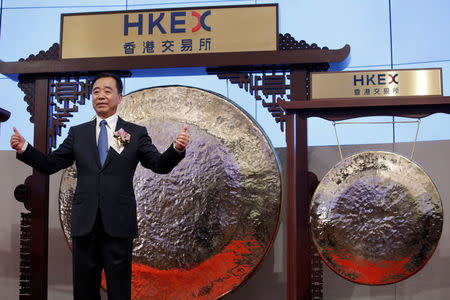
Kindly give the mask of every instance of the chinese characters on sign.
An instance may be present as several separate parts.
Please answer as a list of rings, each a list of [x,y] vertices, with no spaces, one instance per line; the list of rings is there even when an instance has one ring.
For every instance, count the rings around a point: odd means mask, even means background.
[[[366,88],[362,89],[360,88],[356,88],[352,91],[354,91],[353,95],[356,96],[371,96],[369,95],[378,96],[387,96],[398,95],[400,92],[399,88],[397,87],[391,89],[389,88],[382,88],[377,87],[373,88]]]
[[[123,48],[124,54],[128,55],[132,55],[136,53],[147,54],[166,54],[172,52],[182,52],[188,53],[193,51],[195,46],[199,52],[207,52],[211,50],[211,38],[201,38],[197,41],[193,41],[193,39],[169,40],[162,41],[159,45],[153,41],[146,41],[142,42],[142,45],[138,45],[138,43],[133,41],[123,43]]]

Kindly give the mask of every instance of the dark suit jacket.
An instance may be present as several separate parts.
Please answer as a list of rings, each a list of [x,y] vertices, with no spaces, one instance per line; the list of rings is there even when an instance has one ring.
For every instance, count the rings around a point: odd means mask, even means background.
[[[122,128],[131,135],[130,143],[125,145],[125,149],[119,154],[110,147],[104,166],[101,168],[96,141],[96,120],[70,128],[68,135],[59,148],[46,156],[29,145],[22,154],[18,154],[17,158],[41,172],[45,174],[52,174],[62,169],[71,166],[75,161],[77,170],[77,184],[72,204],[71,221],[71,236],[82,236],[88,234],[92,229],[97,214],[97,210],[100,205],[103,223],[106,233],[114,237],[138,237],[136,210],[136,204],[133,186],[133,178],[136,167],[139,162],[145,167],[157,173],[169,173],[185,155],[177,152],[172,145],[162,154],[158,152],[147,133],[146,128],[123,120],[118,118],[116,130]]]

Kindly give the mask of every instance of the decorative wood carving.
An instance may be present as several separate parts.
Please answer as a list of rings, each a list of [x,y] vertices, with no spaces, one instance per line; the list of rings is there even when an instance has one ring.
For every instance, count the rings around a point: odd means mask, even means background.
[[[311,245],[311,261],[312,267],[311,274],[312,290],[311,292],[312,300],[319,300],[323,299],[323,271],[322,260],[314,245]]]
[[[298,41],[294,38],[288,33],[284,34],[279,34],[279,50],[283,51],[284,50],[294,50],[315,49],[321,49],[328,50],[328,47],[325,47],[321,48],[315,43],[314,43],[310,45],[305,41],[304,40]]]
[[[280,51],[306,50],[312,50],[310,49],[321,50],[330,50],[326,46],[321,48],[315,43],[309,44],[303,40],[299,41],[296,40],[288,33],[284,34],[279,34],[279,47]],[[329,70],[329,65],[326,61],[326,63],[299,64],[297,64],[289,67],[292,69],[301,70],[305,70],[311,72],[320,72]]]
[[[28,105],[27,110],[30,114],[30,122],[34,124],[34,97],[35,81],[32,79],[22,79],[19,77],[18,87],[24,92],[25,96],[24,95],[24,100]]]
[[[31,242],[31,213],[21,213],[20,234],[20,268],[19,287],[19,291],[20,299],[24,298],[24,296],[31,296],[31,251],[32,247]]]
[[[78,111],[78,105],[84,105],[86,100],[90,98],[91,84],[87,77],[82,78],[77,76],[78,77],[63,77],[53,78],[50,83],[49,89],[50,117],[50,126],[49,131],[50,143],[50,147],[56,147],[57,141],[57,136],[61,136],[61,131],[62,127],[66,127],[66,122],[70,122],[68,118],[73,117],[73,113]]]
[[[32,123],[34,123],[34,105],[35,97],[34,99],[35,80],[32,78],[24,76],[19,76],[18,87],[25,93],[24,100],[28,105],[27,110],[31,114],[30,121]],[[31,54],[25,59],[21,58],[18,62],[31,61],[35,61],[46,60],[57,59],[59,55],[59,43],[55,43],[46,51],[41,51],[36,55]]]
[[[32,55],[34,54],[29,55],[28,58],[24,59],[23,58],[19,59],[19,62],[28,61],[33,61],[50,60],[57,59],[59,58],[59,54],[60,48],[58,43],[55,43],[46,51],[41,50],[37,55]]]
[[[323,300],[323,267],[322,260],[320,256],[313,243],[311,243],[311,300]],[[308,172],[307,178],[308,184],[308,198],[310,202],[317,187],[319,183],[319,181],[316,174],[312,172]]]
[[[227,71],[223,69],[209,69],[208,71],[212,73],[217,72],[218,79],[228,79],[231,83],[236,84],[241,88],[243,88],[248,92],[255,97],[255,100],[261,100],[264,108],[265,106],[272,115],[277,123],[280,123],[280,129],[284,132],[284,124],[286,121],[285,113],[278,104],[277,97],[285,101],[290,100],[290,95],[288,92],[290,89],[290,70],[304,70],[308,71],[306,92],[305,99],[309,99],[309,72],[319,72],[326,71],[330,68],[328,63],[314,63],[310,64],[298,64],[287,66],[280,65],[274,66],[260,67],[261,71],[259,74],[235,71],[232,68]],[[328,50],[328,47],[319,48],[315,43],[310,45],[303,40],[299,41],[295,40],[289,33],[284,34],[279,34],[279,48],[281,51],[318,49],[319,50]]]
[[[241,88],[243,88],[248,92],[255,97],[255,100],[261,100],[263,107],[267,108],[274,118],[277,123],[280,123],[281,130],[284,131],[285,115],[277,103],[276,99],[279,97],[290,99],[290,95],[286,93],[290,88],[289,80],[290,76],[284,71],[276,73],[274,70],[271,74],[262,73],[261,75],[255,75],[247,73],[230,73],[218,74],[218,79],[228,79],[231,83],[236,84]]]

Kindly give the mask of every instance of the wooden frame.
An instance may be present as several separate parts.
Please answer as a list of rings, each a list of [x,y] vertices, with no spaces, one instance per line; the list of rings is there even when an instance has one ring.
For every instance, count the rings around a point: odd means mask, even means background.
[[[271,70],[278,69],[291,71],[291,99],[307,100],[307,71],[295,71],[306,66],[327,63],[338,63],[346,59],[350,52],[350,46],[346,46],[339,50],[318,49],[208,54],[179,55],[170,57],[160,56],[144,56],[91,59],[52,59],[38,60],[32,59],[24,61],[0,63],[0,72],[8,76],[19,74],[19,77],[36,80],[34,107],[46,107],[47,109],[35,109],[35,147],[44,153],[48,151],[48,86],[50,78],[55,75],[70,76],[74,74],[89,74],[101,71],[165,68],[196,67],[210,68],[208,73],[221,72],[228,70]],[[287,220],[288,226],[287,241],[288,299],[311,299],[311,260],[308,222],[306,208],[309,202],[306,191],[308,185],[303,176],[307,169],[307,153],[289,147],[288,166],[295,160],[296,168],[288,170],[287,179],[288,184],[287,199]],[[46,242],[48,238],[48,177],[35,171],[31,179],[33,192],[32,209],[32,223],[37,225],[32,228],[33,248],[37,247],[32,254],[32,269],[31,292],[33,299],[47,299],[47,275],[48,251]],[[301,121],[297,117],[287,120],[287,134],[288,146],[300,142],[306,150],[306,120]],[[294,170],[302,170],[302,176],[298,176]],[[48,52],[58,52],[57,49]]]

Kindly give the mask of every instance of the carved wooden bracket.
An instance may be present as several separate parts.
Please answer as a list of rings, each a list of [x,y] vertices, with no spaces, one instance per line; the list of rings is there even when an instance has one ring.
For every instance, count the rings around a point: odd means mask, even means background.
[[[57,140],[57,136],[61,136],[61,131],[62,127],[66,127],[66,123],[70,121],[68,118],[73,117],[73,113],[78,112],[78,105],[83,105],[86,103],[86,99],[90,99],[91,87],[91,83],[87,77],[82,77],[76,76],[72,77],[68,76],[69,77],[62,77],[53,78],[50,82],[49,91],[50,116],[49,129],[50,147],[56,147]]]
[[[284,131],[284,124],[286,121],[286,115],[277,102],[277,97],[286,101],[290,99],[289,91],[291,87],[290,82],[290,70],[304,70],[308,71],[307,82],[307,93],[304,98],[309,100],[309,72],[319,72],[326,71],[330,68],[328,63],[313,64],[301,64],[291,65],[288,67],[283,65],[262,67],[260,73],[248,72],[242,72],[231,69],[209,69],[210,74],[216,72],[219,79],[228,79],[230,83],[237,84],[240,88],[244,88],[248,92],[255,97],[255,100],[261,100],[263,107],[267,108],[274,118],[276,122],[280,124],[281,131]],[[303,40],[299,41],[295,40],[289,33],[285,34],[279,34],[279,47],[280,51],[317,49],[328,50],[328,47],[319,48],[315,43],[310,45]]]

